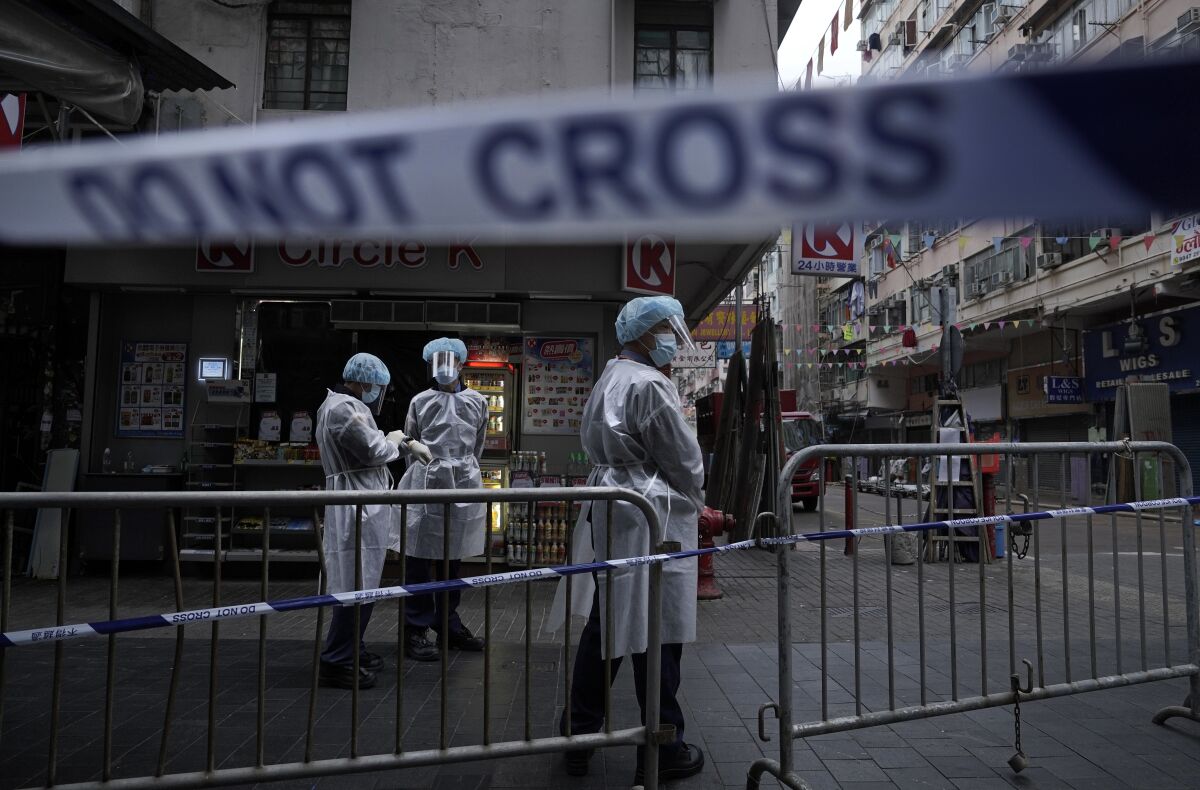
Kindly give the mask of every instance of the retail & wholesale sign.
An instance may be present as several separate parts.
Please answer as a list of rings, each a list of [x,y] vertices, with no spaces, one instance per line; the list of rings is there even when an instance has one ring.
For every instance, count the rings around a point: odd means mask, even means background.
[[[1064,376],[1046,376],[1044,380],[1044,386],[1046,402],[1052,404],[1078,404],[1084,402],[1083,393],[1082,379],[1078,377]]]
[[[1088,332],[1085,339],[1085,359],[1089,400],[1113,400],[1118,387],[1130,378],[1142,382],[1166,382],[1173,392],[1200,389],[1200,367],[1197,363],[1197,342],[1200,338],[1200,309],[1195,307],[1170,313],[1137,319],[1132,323],[1127,321]],[[1131,333],[1131,325],[1138,326],[1136,334]]]

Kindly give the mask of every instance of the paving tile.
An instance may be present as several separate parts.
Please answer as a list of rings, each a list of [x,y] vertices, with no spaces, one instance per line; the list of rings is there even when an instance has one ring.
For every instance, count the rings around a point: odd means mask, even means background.
[[[824,759],[825,767],[838,782],[888,782],[886,775],[874,761],[868,759],[860,760]]]
[[[899,748],[883,748],[867,747],[867,751],[873,761],[881,768],[911,768],[928,767],[930,764],[926,758],[914,749],[908,746]]]

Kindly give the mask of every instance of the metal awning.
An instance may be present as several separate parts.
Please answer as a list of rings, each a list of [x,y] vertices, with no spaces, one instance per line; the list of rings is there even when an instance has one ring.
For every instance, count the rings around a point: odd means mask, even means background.
[[[0,13],[6,21],[0,29],[0,90],[39,92],[76,105],[128,126],[138,121],[145,91],[206,90],[235,87],[232,83],[139,20],[111,0],[0,0]]]

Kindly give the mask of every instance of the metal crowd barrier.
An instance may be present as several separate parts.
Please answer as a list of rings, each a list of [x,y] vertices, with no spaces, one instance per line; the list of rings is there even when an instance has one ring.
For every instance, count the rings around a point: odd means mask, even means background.
[[[368,754],[359,745],[365,725],[359,706],[363,691],[352,688],[348,723],[349,757],[317,758],[316,720],[318,712],[319,658],[324,638],[324,608],[329,602],[317,602],[303,760],[271,763],[267,753],[267,644],[269,613],[258,616],[257,699],[254,723],[255,750],[253,764],[222,768],[217,735],[226,722],[218,722],[218,699],[221,689],[219,617],[211,621],[204,771],[167,773],[173,753],[172,729],[179,718],[179,685],[186,672],[186,624],[178,625],[153,774],[119,777],[113,767],[114,711],[121,702],[117,697],[118,646],[131,641],[108,633],[102,725],[103,751],[97,778],[60,784],[60,732],[63,727],[63,680],[70,668],[64,654],[65,641],[55,641],[49,708],[49,737],[41,786],[65,788],[183,788],[265,782],[371,772],[626,745],[660,744],[671,735],[659,726],[660,673],[648,671],[644,726],[613,729],[611,690],[606,686],[604,732],[572,736],[568,715],[565,735],[535,737],[533,715],[532,641],[534,636],[531,586],[536,578],[558,578],[557,574],[533,571],[524,577],[524,737],[519,740],[494,740],[491,730],[493,710],[492,647],[493,607],[491,586],[483,586],[485,647],[482,658],[482,743],[452,746],[449,695],[451,676],[448,646],[441,651],[438,749],[405,749],[405,623],[403,598],[398,598],[395,730],[392,750]],[[212,508],[219,526],[223,509],[256,509],[263,514],[261,599],[268,602],[270,561],[271,507],[355,505],[356,547],[360,553],[363,506],[389,503],[401,508],[401,523],[406,523],[407,506],[428,503],[488,503],[486,573],[492,575],[491,503],[605,501],[625,501],[639,508],[648,522],[651,553],[664,551],[662,525],[649,502],[638,493],[609,486],[463,491],[324,492],[24,493],[0,493],[0,509],[7,510],[3,538],[3,599],[0,603],[0,632],[10,632],[14,513],[27,508],[62,509],[55,624],[67,625],[69,511],[92,508],[113,510],[112,542],[114,557],[120,557],[121,509],[164,508],[171,514],[168,538],[174,563],[174,598],[177,609],[184,610],[184,584],[179,562],[173,513],[175,508]],[[658,667],[661,659],[661,562],[649,564],[648,667]],[[570,706],[571,651],[570,584],[562,650],[564,705]],[[124,607],[118,604],[120,561],[111,562],[108,605],[109,620],[116,620]],[[218,540],[213,560],[212,607],[222,607],[222,552]],[[644,748],[645,788],[658,787],[658,748]],[[0,648],[0,729],[5,721],[6,669],[11,648]],[[447,633],[449,588],[442,590],[442,633]],[[612,644],[612,596],[607,597],[606,644]],[[611,590],[613,568],[596,569]],[[355,589],[363,590],[359,554]],[[611,557],[612,508],[608,508],[609,552]],[[448,558],[442,563],[442,579],[450,579]],[[401,556],[405,553],[407,534],[401,530]],[[22,747],[16,738],[8,738],[5,747]],[[356,631],[362,603],[354,603]],[[23,649],[41,651],[50,647],[36,644]],[[570,558],[570,529],[565,550]],[[611,678],[611,658],[605,665]]]
[[[791,788],[806,787],[795,769],[793,746],[796,739],[1001,706],[1015,705],[1016,754],[1010,764],[1018,772],[1026,763],[1020,746],[1019,703],[1174,678],[1189,678],[1190,694],[1182,706],[1166,707],[1152,718],[1157,725],[1175,716],[1200,721],[1200,606],[1192,509],[1183,499],[1193,494],[1188,460],[1178,448],[1165,442],[963,444],[832,445],[808,447],[790,458],[780,474],[776,512],[760,515],[760,526],[793,536],[790,481],[801,464],[814,458],[849,458],[852,486],[857,487],[857,458],[883,459],[884,470],[892,458],[946,458],[991,455],[1029,458],[1034,511],[1040,510],[1039,465],[1049,455],[1060,472],[1059,537],[1061,544],[1061,596],[1044,577],[1054,556],[1042,552],[1042,533],[1053,525],[1017,520],[1006,524],[1004,541],[1017,524],[1032,526],[1033,558],[1023,561],[1022,576],[1032,563],[1032,591],[1015,587],[1013,551],[1006,550],[997,615],[1006,614],[1008,683],[989,676],[989,575],[983,561],[988,546],[984,525],[977,527],[978,573],[961,570],[954,541],[950,543],[948,563],[928,566],[921,547],[915,553],[915,577],[902,590],[892,571],[893,530],[878,529],[884,540],[883,615],[886,620],[886,696],[864,693],[861,584],[861,552],[848,550],[847,565],[830,572],[826,540],[821,540],[816,558],[803,557],[819,568],[820,640],[820,719],[796,724],[793,699],[791,581],[792,551],[783,545],[777,550],[778,618],[778,696],[759,712],[760,739],[767,741],[765,714],[774,711],[780,726],[779,760],[765,758],[754,762],[748,773],[747,790],[757,789],[765,773]],[[1171,649],[1171,591],[1168,585],[1168,521],[1160,508],[1149,529],[1140,509],[1133,508],[1136,549],[1136,617],[1130,615],[1122,601],[1130,582],[1121,578],[1118,515],[1112,508],[1069,507],[1065,474],[1071,458],[1101,455],[1132,461],[1134,496],[1140,501],[1147,482],[1163,497],[1164,484],[1176,483],[1180,500],[1169,502],[1181,520],[1185,651]],[[1068,556],[1068,517],[1086,517],[1087,650],[1072,651],[1072,638],[1084,630],[1080,619],[1074,625]],[[911,663],[898,668],[896,624],[911,628],[911,620],[898,621],[895,600],[901,593],[915,597],[918,677],[896,675],[913,670]],[[830,609],[850,607],[852,619],[852,673],[830,663]],[[948,650],[935,652],[927,633],[934,612],[927,611],[926,595],[933,583],[944,584],[948,600]],[[1112,591],[1112,619],[1115,660],[1098,660],[1097,583]],[[977,574],[978,642],[960,624],[956,591]],[[1108,515],[1113,554],[1111,573],[1098,578],[1096,510]],[[854,698],[836,714],[831,711],[829,682],[833,674],[845,674]],[[1146,543],[1157,533],[1161,595],[1147,587]],[[960,671],[960,652],[978,649],[979,675],[973,687]],[[849,572],[851,600],[830,600],[829,579]],[[1017,619],[1016,597],[1033,595],[1033,633]],[[900,498],[894,515],[889,480],[883,495],[885,525],[904,524]],[[1004,464],[1008,476],[1003,513],[1013,514],[1012,462]],[[1132,648],[1124,643],[1122,627],[1132,627],[1137,643]],[[1027,661],[1017,643],[1027,638],[1035,656]],[[858,527],[860,504],[856,496],[848,518]],[[1048,633],[1051,616],[1062,619],[1061,634]],[[926,503],[918,500],[911,524],[920,523]],[[1161,617],[1161,629],[1152,628],[1148,608]],[[827,530],[823,491],[819,529]],[[850,639],[837,652],[850,659]],[[1133,667],[1128,665],[1126,653],[1137,653]],[[950,666],[930,664],[932,654]],[[910,534],[928,534],[925,526]],[[1173,473],[1164,480],[1164,465]]]

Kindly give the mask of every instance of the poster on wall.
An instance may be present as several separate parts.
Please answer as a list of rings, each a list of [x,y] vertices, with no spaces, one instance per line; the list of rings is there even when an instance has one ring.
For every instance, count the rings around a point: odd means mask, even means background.
[[[579,432],[583,410],[593,384],[594,363],[593,340],[584,338],[526,338],[524,345],[524,382],[526,395],[523,418],[523,432],[529,434],[575,435]]]
[[[187,382],[187,343],[123,342],[121,348],[116,436],[133,438],[184,438],[185,395]]]

